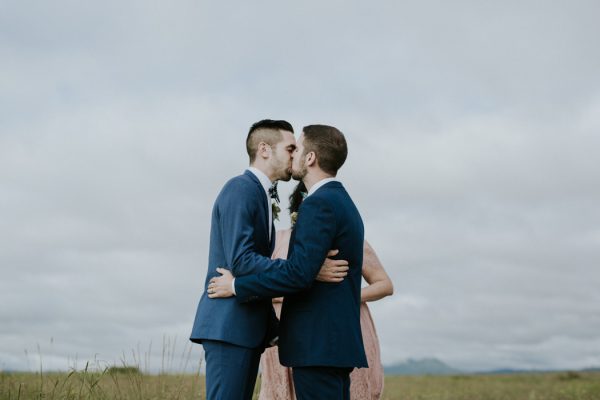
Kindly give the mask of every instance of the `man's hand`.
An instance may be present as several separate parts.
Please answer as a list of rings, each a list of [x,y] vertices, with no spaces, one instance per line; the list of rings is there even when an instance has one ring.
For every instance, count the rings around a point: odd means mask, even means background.
[[[232,287],[233,276],[230,271],[224,268],[218,268],[215,270],[223,276],[217,277],[213,277],[210,281],[207,291],[209,298],[224,298],[231,297],[234,295]]]
[[[344,278],[347,274],[349,268],[347,260],[335,260],[328,258],[326,258],[323,265],[320,270],[316,278],[316,280],[321,282],[336,283],[342,282]],[[338,254],[339,250],[330,250],[326,257],[332,257]]]

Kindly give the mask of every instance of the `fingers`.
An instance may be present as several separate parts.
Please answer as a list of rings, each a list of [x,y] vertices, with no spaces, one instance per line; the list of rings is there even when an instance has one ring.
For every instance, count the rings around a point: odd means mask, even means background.
[[[329,268],[332,272],[340,272],[347,273],[348,269],[349,271],[349,266],[347,265],[342,265],[338,266],[333,266]]]
[[[226,269],[219,267],[217,267],[215,271],[222,275],[223,275],[224,271],[228,271]],[[212,277],[209,282],[212,283],[216,282],[217,279],[221,277]]]
[[[331,260],[331,264],[332,264],[336,266],[347,266],[349,265],[347,260]]]
[[[206,291],[207,296],[212,299],[213,298],[222,298],[231,297],[233,293],[230,287],[231,285],[232,276],[229,270],[225,268],[218,267],[216,269],[217,273],[221,274],[220,276],[216,276],[210,279]]]
[[[231,295],[229,291],[230,290],[225,289],[213,284],[209,285],[209,286],[207,290],[207,294],[209,298],[219,298],[230,297]]]
[[[333,267],[335,268],[330,268],[321,275],[323,275],[323,279],[328,282],[333,282],[337,283],[343,281],[344,279],[348,274],[348,267]]]
[[[327,255],[327,257],[331,257],[337,255],[339,252],[339,250],[335,249],[334,250],[330,250]]]
[[[342,277],[327,277],[323,279],[322,278],[322,282],[333,283],[339,283],[343,281],[345,279]]]
[[[230,271],[228,269],[221,267],[217,267],[216,270],[217,273],[221,274],[221,276],[217,276],[210,279],[209,283],[213,283],[217,282],[217,280],[222,278],[225,276],[232,276]]]
[[[213,292],[215,293],[210,293],[209,292],[208,297],[212,299],[213,298],[217,298],[228,297],[222,293],[218,292]]]
[[[336,260],[328,258],[327,257],[323,265],[330,266],[348,266],[349,264],[347,260]]]
[[[218,293],[220,288],[219,285],[219,284],[216,280],[216,278],[212,278],[206,290],[210,298],[211,297],[215,295],[215,293]]]
[[[349,267],[347,266],[328,266],[325,271],[323,271],[326,275],[334,277],[337,276],[346,276],[348,273]]]

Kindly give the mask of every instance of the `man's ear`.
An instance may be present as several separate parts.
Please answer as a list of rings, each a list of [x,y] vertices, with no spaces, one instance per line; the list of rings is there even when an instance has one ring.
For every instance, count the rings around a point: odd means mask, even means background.
[[[271,146],[264,142],[261,142],[258,144],[257,155],[266,160],[269,156],[271,151]]]
[[[315,152],[309,152],[306,156],[306,164],[307,166],[311,166],[316,165],[317,161]]]

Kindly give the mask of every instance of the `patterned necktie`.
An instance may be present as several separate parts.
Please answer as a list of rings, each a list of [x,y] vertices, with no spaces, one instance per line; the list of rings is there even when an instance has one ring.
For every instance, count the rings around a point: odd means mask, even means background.
[[[278,195],[277,188],[278,181],[275,181],[269,189],[268,192],[271,199],[275,199],[276,203],[280,204],[280,199]]]

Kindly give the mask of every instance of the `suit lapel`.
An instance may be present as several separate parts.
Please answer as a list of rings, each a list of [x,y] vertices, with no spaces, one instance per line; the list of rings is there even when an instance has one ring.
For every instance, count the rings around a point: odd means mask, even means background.
[[[259,190],[260,194],[260,199],[262,206],[261,206],[264,212],[265,218],[263,219],[265,231],[267,235],[265,242],[269,241],[268,240],[268,236],[271,228],[270,226],[269,215],[268,205],[269,207],[269,201],[262,185],[258,178],[251,172],[248,170],[244,171],[244,175],[248,176],[257,186]],[[273,249],[274,237],[274,230],[271,234],[271,243],[270,241],[271,250]]]
[[[275,246],[276,233],[275,230],[274,222],[272,222],[271,225],[271,233],[270,250],[270,254],[272,254],[274,250]]]

